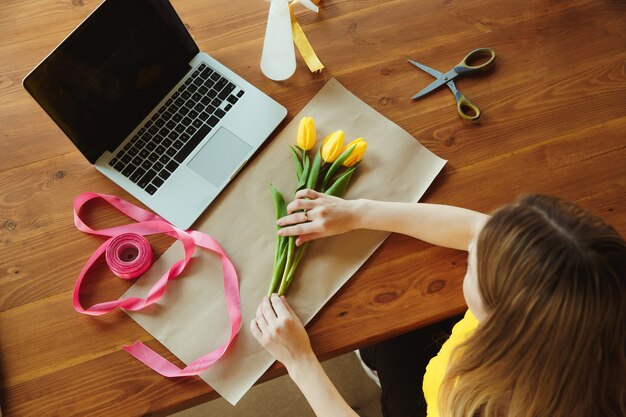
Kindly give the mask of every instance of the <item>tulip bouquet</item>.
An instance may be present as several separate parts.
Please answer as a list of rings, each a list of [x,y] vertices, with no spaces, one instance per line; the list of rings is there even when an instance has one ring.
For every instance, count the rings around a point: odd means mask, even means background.
[[[311,161],[307,152],[314,147],[316,140],[315,124],[312,117],[303,117],[299,124],[297,139],[297,146],[291,146],[296,168],[297,190],[309,188],[334,196],[343,196],[356,169],[362,159],[368,144],[361,138],[356,139],[344,146],[345,133],[341,130],[337,130],[326,137]],[[308,242],[297,248],[295,244],[296,238],[277,235],[276,240],[274,264],[268,295],[277,292],[279,296],[285,294],[295,274],[296,269],[308,244]],[[271,183],[270,188],[274,201],[275,217],[278,219],[287,215],[287,206],[285,200],[281,194]]]

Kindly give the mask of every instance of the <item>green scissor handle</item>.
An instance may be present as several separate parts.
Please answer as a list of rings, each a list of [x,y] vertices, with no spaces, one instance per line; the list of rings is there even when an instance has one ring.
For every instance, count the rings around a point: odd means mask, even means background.
[[[474,122],[478,121],[481,115],[479,108],[475,105],[461,93],[458,93],[457,97],[457,110],[461,118],[469,121]]]
[[[459,64],[456,65],[454,69],[459,75],[485,70],[492,66],[495,60],[496,56],[495,51],[490,48],[478,48],[468,53]],[[487,58],[487,61],[476,65],[472,65],[471,62],[475,62],[484,58]]]
[[[457,111],[461,118],[468,121],[475,122],[479,120],[481,116],[481,112],[478,107],[474,104],[456,88],[455,82],[453,80],[447,83],[447,85],[450,89],[454,95],[457,103]]]

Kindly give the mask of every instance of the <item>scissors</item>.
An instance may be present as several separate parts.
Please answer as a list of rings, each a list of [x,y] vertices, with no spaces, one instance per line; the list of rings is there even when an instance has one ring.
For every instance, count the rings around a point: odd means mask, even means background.
[[[475,122],[479,120],[481,113],[479,109],[456,88],[454,81],[455,78],[464,75],[483,71],[491,67],[494,63],[496,56],[495,51],[490,48],[478,48],[468,53],[459,64],[445,74],[410,59],[409,62],[437,79],[411,98],[415,100],[435,90],[445,84],[448,86],[454,95],[457,102],[457,110],[459,114],[463,119]],[[476,65],[471,65],[470,62],[475,62],[482,58],[488,58],[486,62]]]

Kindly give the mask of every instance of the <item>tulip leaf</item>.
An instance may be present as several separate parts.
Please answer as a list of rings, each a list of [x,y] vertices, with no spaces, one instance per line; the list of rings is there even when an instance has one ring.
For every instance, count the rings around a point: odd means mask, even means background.
[[[307,154],[304,154],[303,163],[303,171],[298,182],[297,189],[297,191],[303,189],[307,182],[308,177],[310,169],[310,162],[309,158]]]
[[[282,217],[283,217],[287,214],[287,210],[285,201],[282,195],[274,185],[270,183],[270,191],[271,191],[274,203],[274,209],[276,221],[277,220]]]
[[[353,166],[347,170],[337,178],[333,184],[327,189],[325,193],[333,196],[342,197],[347,189],[348,185],[353,174],[355,172],[356,166]]]
[[[275,255],[272,279],[269,290],[269,295],[273,292],[278,284],[278,280],[284,273],[287,250],[286,248],[288,237],[276,234],[275,247]],[[270,189],[273,199],[275,216],[276,220],[287,215],[287,208],[286,203],[282,195],[274,185],[270,183]],[[280,227],[276,224],[277,231]]]
[[[356,145],[352,145],[348,148],[335,160],[326,173],[324,177],[322,186],[322,190],[324,190],[335,174],[343,164],[344,162],[351,154],[356,147]]]
[[[315,189],[318,181],[319,174],[321,163],[321,147],[316,154],[310,170],[306,184],[306,188]]]
[[[299,152],[293,147],[291,147],[294,156],[296,167],[296,177],[299,182],[300,180],[303,170],[302,162],[300,159]]]
[[[274,185],[270,183],[270,190],[272,194],[274,205],[275,219],[277,220],[287,215],[287,206],[282,194],[278,191]],[[276,243],[276,258],[278,254],[285,245],[286,237],[277,234]],[[280,226],[276,225],[276,230],[280,229]]]

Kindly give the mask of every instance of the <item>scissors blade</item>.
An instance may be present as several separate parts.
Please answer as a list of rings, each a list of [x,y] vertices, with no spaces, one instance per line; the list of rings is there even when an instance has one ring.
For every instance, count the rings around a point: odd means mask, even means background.
[[[456,100],[458,101],[461,95],[457,88],[456,87],[455,82],[452,80],[448,82],[447,85],[454,95]]]
[[[432,68],[420,63],[413,60],[408,60],[408,63],[409,62],[423,71],[436,78],[440,77],[440,76],[444,74],[438,71],[437,71]]]
[[[455,78],[459,74],[453,69],[446,73],[438,76],[436,80],[416,94],[411,98],[414,100],[419,98],[435,90]]]

